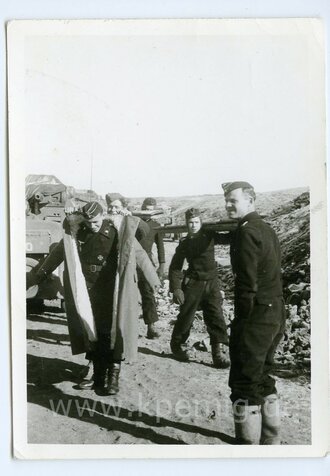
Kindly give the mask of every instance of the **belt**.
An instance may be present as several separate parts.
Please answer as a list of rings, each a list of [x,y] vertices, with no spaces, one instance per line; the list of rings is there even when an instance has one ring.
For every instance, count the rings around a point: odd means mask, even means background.
[[[87,270],[94,273],[97,272],[101,271],[103,267],[103,265],[94,265],[96,264],[86,265],[86,264],[82,267]]]

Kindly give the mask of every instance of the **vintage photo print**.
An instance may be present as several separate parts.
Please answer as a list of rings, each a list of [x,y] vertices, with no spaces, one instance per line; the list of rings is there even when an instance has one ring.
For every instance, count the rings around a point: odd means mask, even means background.
[[[17,458],[105,458],[321,456],[327,452],[328,399],[324,32],[321,20],[314,19],[140,20],[11,21],[7,26],[10,199],[13,414],[14,453]]]

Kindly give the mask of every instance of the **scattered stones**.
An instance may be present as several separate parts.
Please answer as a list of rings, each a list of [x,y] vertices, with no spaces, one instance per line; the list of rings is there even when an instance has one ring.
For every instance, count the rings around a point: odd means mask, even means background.
[[[286,303],[287,317],[286,327],[283,340],[278,348],[274,361],[283,366],[298,369],[308,369],[310,365],[310,299],[311,295],[310,278],[310,242],[309,193],[305,192],[287,203],[277,208],[268,216],[267,221],[275,230],[279,238],[282,252],[282,267],[284,298]],[[230,324],[234,316],[233,292],[234,288],[234,281],[231,266],[227,264],[229,260],[229,248],[223,247],[216,247],[216,257],[218,268],[224,316],[230,333]],[[165,319],[171,326],[175,321],[180,307],[172,303],[172,297],[169,291],[169,282],[166,278],[156,297],[160,320]],[[207,336],[207,332],[201,311],[197,311],[192,328],[192,333],[203,336],[198,342],[196,350],[203,351],[210,351]]]

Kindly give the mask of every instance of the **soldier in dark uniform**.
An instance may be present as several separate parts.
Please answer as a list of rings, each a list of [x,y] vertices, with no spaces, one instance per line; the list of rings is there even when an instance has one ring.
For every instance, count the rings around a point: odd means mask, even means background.
[[[142,300],[142,304],[143,318],[145,323],[148,327],[147,334],[147,338],[151,339],[159,337],[159,335],[155,328],[155,323],[158,319],[154,292],[142,272],[138,268],[138,285]],[[151,218],[142,219],[149,227],[149,231],[147,235],[141,239],[140,244],[149,256],[150,259],[154,264],[152,252],[153,245],[156,244],[157,249],[159,266],[157,270],[157,273],[161,280],[164,276],[165,254],[163,236],[155,230],[160,226],[157,222]],[[143,201],[142,210],[153,211],[157,204],[155,198],[148,197]]]
[[[106,198],[108,217],[113,223],[119,215],[131,215],[131,212],[127,209],[128,203],[127,199],[119,193],[107,193],[105,197]],[[142,220],[140,220],[136,232],[136,239],[141,243],[142,240],[145,239],[150,232],[149,226]]]
[[[279,404],[274,380],[269,374],[275,350],[283,334],[285,322],[285,310],[282,295],[281,268],[281,253],[278,239],[274,231],[255,211],[255,193],[253,187],[246,182],[235,182],[223,184],[227,214],[229,218],[238,220],[238,229],[232,233],[230,250],[232,267],[235,280],[235,316],[231,326],[230,341],[230,349],[231,367],[229,381],[234,414],[236,438],[240,444],[280,444],[279,429],[280,423]]]
[[[169,269],[170,289],[173,293],[173,301],[180,305],[180,311],[172,333],[171,348],[175,358],[184,361],[189,360],[189,355],[184,348],[184,344],[188,338],[196,311],[201,307],[209,335],[212,351],[213,363],[218,368],[225,368],[229,366],[229,360],[227,356],[228,337],[226,324],[224,320],[222,309],[222,300],[219,287],[217,268],[214,255],[214,244],[223,244],[223,236],[219,233],[203,230],[199,210],[194,207],[186,211],[186,219],[188,230],[188,235],[180,241],[171,262]],[[182,270],[185,258],[189,266],[183,277]]]
[[[81,389],[94,387],[97,391],[101,390],[108,394],[118,393],[118,385],[114,385],[112,374],[117,373],[121,358],[115,355],[110,349],[110,335],[112,318],[113,298],[117,265],[117,245],[118,239],[116,230],[109,220],[103,218],[103,208],[98,202],[91,202],[82,207],[80,215],[84,218],[78,225],[76,239],[78,246],[78,251],[83,274],[85,278],[97,332],[97,340],[94,344],[94,348],[86,353],[86,358],[93,361],[94,372],[92,379],[84,380],[79,384]],[[64,259],[64,251],[63,240],[61,240],[34,276],[29,276],[35,281],[27,284],[28,288],[31,284],[39,283],[55,270]],[[108,374],[108,387],[104,389],[106,374]],[[69,225],[64,222],[64,227]]]

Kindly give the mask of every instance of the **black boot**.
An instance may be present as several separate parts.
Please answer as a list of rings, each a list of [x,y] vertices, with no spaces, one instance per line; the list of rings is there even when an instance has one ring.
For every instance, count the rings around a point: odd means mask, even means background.
[[[230,365],[230,360],[228,354],[228,346],[225,345],[221,343],[212,343],[211,346],[212,355],[213,363],[216,368],[220,368],[224,369],[229,367]]]
[[[180,361],[183,362],[187,362],[191,359],[192,355],[191,351],[189,351],[190,349],[188,348],[186,344],[181,344],[178,342],[172,339],[170,343],[171,350],[175,359]]]
[[[93,375],[94,373],[93,367],[93,363],[94,362],[90,361],[89,362],[80,372],[78,378],[79,376],[80,381],[78,385],[79,390],[80,389],[88,389],[93,387],[94,383]]]
[[[120,363],[111,363],[109,367],[107,375],[107,379],[106,394],[109,395],[114,395],[118,393],[119,391],[119,377],[121,365]]]
[[[79,389],[100,389],[104,388],[105,382],[105,375],[106,371],[103,363],[98,359],[94,359],[93,362],[93,374],[88,376],[78,384]]]

